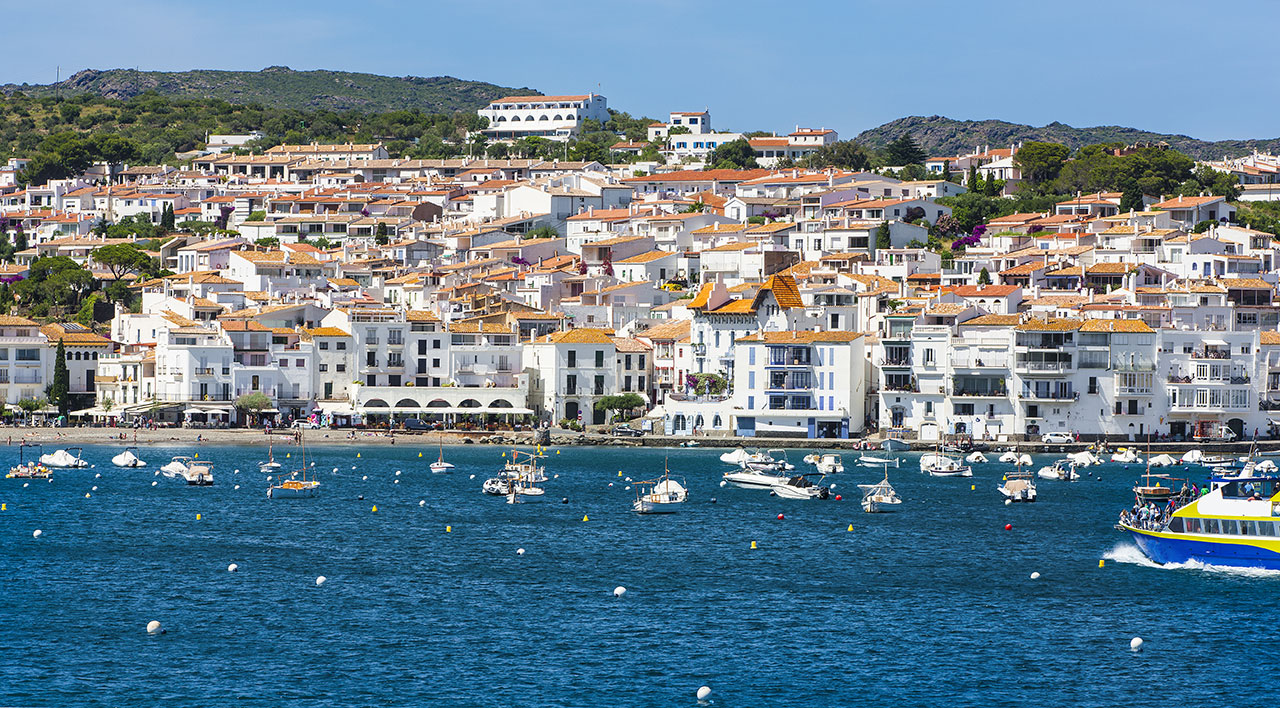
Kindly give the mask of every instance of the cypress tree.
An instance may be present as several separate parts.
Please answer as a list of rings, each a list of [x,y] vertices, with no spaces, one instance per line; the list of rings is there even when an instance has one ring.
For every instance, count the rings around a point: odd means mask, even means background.
[[[978,192],[980,188],[979,185],[976,164],[971,163],[969,167],[967,187],[971,192]]]
[[[69,385],[69,373],[66,363],[66,355],[64,342],[60,339],[55,353],[54,372],[49,396],[51,400],[57,407],[61,416],[69,416],[70,408]]]

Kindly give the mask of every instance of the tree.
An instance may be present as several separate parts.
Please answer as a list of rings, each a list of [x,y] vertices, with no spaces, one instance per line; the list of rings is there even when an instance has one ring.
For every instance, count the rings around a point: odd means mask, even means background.
[[[904,166],[923,163],[927,157],[926,153],[916,142],[910,134],[904,134],[890,143],[886,148],[886,163],[893,166]]]
[[[121,279],[126,273],[140,271],[149,265],[153,259],[132,243],[106,245],[95,250],[92,255],[94,261],[108,268],[116,280]]]
[[[106,413],[110,413],[110,412],[114,407],[114,400],[108,396],[104,396],[99,403],[99,407]]]
[[[86,327],[91,327],[94,321],[94,314],[98,303],[103,299],[103,295],[99,293],[92,293],[84,301],[74,318],[76,322]]]
[[[965,186],[972,192],[976,192],[979,191],[979,180],[976,168],[976,163],[971,162],[969,166],[967,182]]]
[[[754,150],[745,138],[724,143],[716,147],[706,161],[708,169],[750,169],[759,168],[755,157]]]
[[[864,148],[852,140],[843,140],[822,147],[806,156],[802,161],[805,167],[817,169],[827,167],[858,171],[866,169],[870,162],[870,157]]]
[[[255,210],[249,214],[245,221],[248,222],[264,222],[266,218],[266,214],[265,210]]]
[[[1039,142],[1024,142],[1013,157],[1014,164],[1019,168],[1023,179],[1035,186],[1056,179],[1071,152],[1068,147],[1059,143]]]
[[[166,232],[172,231],[175,227],[175,212],[172,203],[167,203],[163,209],[160,224],[160,229]]]
[[[534,239],[547,238],[556,238],[560,235],[555,228],[548,225],[543,225],[530,230],[526,235],[530,238]]]
[[[276,248],[279,246],[280,242],[278,237],[264,237],[256,240],[254,243],[265,248]]]
[[[994,197],[999,196],[1004,182],[997,180],[993,173],[993,175],[988,176],[984,182],[983,194],[988,197]]]
[[[626,393],[619,395],[607,395],[600,398],[594,403],[594,409],[602,411],[630,411],[637,408],[643,407],[645,403],[642,397],[635,393]]]
[[[980,272],[978,277],[977,284],[980,285],[990,285],[992,281],[991,280],[990,274],[987,268],[983,267]]]
[[[248,413],[256,417],[262,411],[271,407],[272,403],[271,399],[262,392],[251,392],[239,396],[234,403],[235,408]]]
[[[389,240],[386,223],[379,221],[375,233],[375,243],[380,246],[385,245],[390,242]]]
[[[59,339],[55,355],[54,370],[51,389],[49,393],[49,398],[57,407],[60,415],[66,417],[70,415],[70,394],[69,373],[66,363],[66,354],[63,340]]]
[[[1123,192],[1119,208],[1121,212],[1139,211],[1143,211],[1145,207],[1142,194],[1135,189],[1130,189]]]
[[[888,221],[882,221],[876,230],[876,250],[891,248],[892,244],[891,239],[891,230]]]
[[[32,414],[44,408],[48,402],[42,398],[23,398],[17,403],[18,407],[24,411],[29,419]]]

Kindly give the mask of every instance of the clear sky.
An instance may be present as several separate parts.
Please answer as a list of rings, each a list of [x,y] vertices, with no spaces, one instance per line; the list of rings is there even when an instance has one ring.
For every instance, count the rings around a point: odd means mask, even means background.
[[[130,0],[114,3],[63,0],[58,3],[24,3],[7,6],[0,83],[50,83],[60,65],[63,77],[78,69],[132,67],[148,70],[207,68],[256,70],[270,65],[418,76],[449,75],[553,93],[602,92],[614,109],[663,118],[668,110],[710,109],[716,129],[790,131],[795,125],[836,128],[845,137],[905,115],[939,115],[967,119],[994,118],[1036,125],[1059,121],[1076,126],[1119,125],[1209,139],[1280,137],[1274,28],[1280,25],[1280,1],[1261,0],[1209,3],[1202,0],[1077,0],[1061,3],[1038,0],[974,0],[737,2],[469,0],[376,0],[244,1]]]

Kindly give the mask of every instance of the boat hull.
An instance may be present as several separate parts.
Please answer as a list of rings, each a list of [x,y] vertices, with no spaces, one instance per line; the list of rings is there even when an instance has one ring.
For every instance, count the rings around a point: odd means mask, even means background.
[[[268,498],[278,499],[311,498],[316,496],[318,492],[318,488],[312,487],[300,488],[300,489],[276,487],[270,487],[267,492]]]
[[[1212,537],[1143,530],[1125,526],[1142,552],[1154,562],[1161,564],[1175,564],[1195,561],[1209,565],[1280,570],[1280,539],[1275,538],[1233,537]]]
[[[783,477],[776,475],[759,474],[750,472],[736,472],[724,474],[724,480],[728,483],[737,487],[751,489],[773,489],[774,485],[781,481],[786,481]]]
[[[658,502],[640,499],[633,502],[633,509],[636,513],[643,514],[665,514],[676,513],[679,509],[680,502]]]
[[[436,463],[432,463],[429,467],[431,472],[437,474],[450,474],[455,467],[452,463],[444,462],[438,462]]]

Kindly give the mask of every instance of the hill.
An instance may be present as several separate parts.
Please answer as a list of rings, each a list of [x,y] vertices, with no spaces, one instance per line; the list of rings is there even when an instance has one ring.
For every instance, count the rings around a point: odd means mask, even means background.
[[[216,98],[235,104],[259,104],[274,108],[374,112],[416,109],[430,113],[450,113],[460,111],[475,111],[494,99],[510,95],[540,93],[530,88],[512,88],[445,76],[429,77],[389,77],[372,74],[321,70],[295,71],[286,67],[271,67],[258,71],[197,70],[177,72],[140,71],[129,69],[83,70],[56,84],[43,85],[13,84],[0,85],[0,92],[9,95],[20,91],[32,97],[85,94],[124,100],[152,91],[172,98]]]
[[[895,120],[860,134],[855,140],[870,147],[879,148],[908,132],[930,156],[948,156],[970,151],[976,146],[1006,147],[1018,141],[1041,141],[1062,143],[1074,149],[1083,145],[1111,142],[1130,144],[1147,141],[1162,141],[1179,151],[1198,159],[1220,159],[1224,156],[1238,156],[1250,153],[1255,149],[1266,151],[1280,150],[1280,138],[1215,141],[1205,141],[1182,135],[1163,134],[1117,126],[1104,126],[1077,128],[1058,122],[1039,127],[996,120],[966,121],[937,116],[912,116]]]

